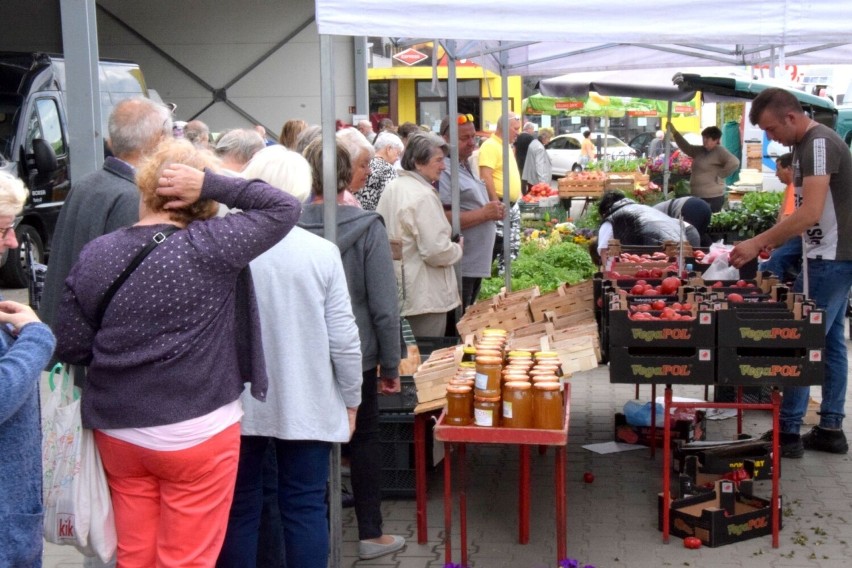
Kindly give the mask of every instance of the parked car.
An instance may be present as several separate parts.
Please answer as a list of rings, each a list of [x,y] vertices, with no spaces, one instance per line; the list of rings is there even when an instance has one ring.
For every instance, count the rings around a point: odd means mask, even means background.
[[[583,169],[580,163],[580,151],[583,135],[578,133],[559,135],[546,145],[546,151],[551,160],[553,177],[558,178],[563,177],[568,171],[579,171]],[[614,136],[609,135],[606,140],[606,154],[612,159],[632,157],[636,157],[636,152],[623,141]],[[604,133],[592,133],[591,139],[598,149],[597,159],[603,157],[604,145]]]
[[[24,180],[31,192],[17,223],[16,232],[19,243],[26,236],[31,243],[34,261],[42,264],[48,258],[55,226],[60,209],[70,188],[70,159],[67,120],[68,112],[65,93],[66,76],[63,56],[33,52],[1,52],[0,57],[0,170],[7,171]],[[106,132],[107,118],[115,103],[124,98],[149,95],[140,67],[131,61],[101,60],[99,64],[102,129]],[[9,252],[10,258],[0,267],[0,283],[7,287],[25,287],[29,281],[26,256],[20,248]]]
[[[651,142],[655,139],[656,131],[650,131],[641,133],[633,137],[627,144],[636,152],[637,156],[644,156],[649,157],[648,152]],[[697,145],[702,145],[702,138],[699,133],[691,132],[684,132],[683,135],[690,144]],[[676,151],[677,147],[672,140],[671,145],[671,149]]]

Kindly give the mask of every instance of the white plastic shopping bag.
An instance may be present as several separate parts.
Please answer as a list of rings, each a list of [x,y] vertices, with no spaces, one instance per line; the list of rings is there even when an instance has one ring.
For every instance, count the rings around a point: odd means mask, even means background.
[[[104,562],[111,560],[116,548],[116,533],[108,486],[100,457],[96,448],[92,431],[83,429],[81,421],[79,393],[60,363],[50,373],[51,392],[43,410],[43,442],[42,446],[44,513],[44,537],[48,542],[64,545],[72,545],[88,556],[98,556]],[[63,375],[60,384],[56,385],[54,379],[57,374]]]

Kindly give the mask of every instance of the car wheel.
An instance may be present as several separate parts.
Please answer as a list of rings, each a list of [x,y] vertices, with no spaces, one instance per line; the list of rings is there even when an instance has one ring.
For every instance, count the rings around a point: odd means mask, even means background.
[[[19,245],[18,249],[9,249],[5,261],[0,269],[0,281],[6,288],[23,288],[29,285],[29,265],[23,247]],[[44,263],[44,247],[42,239],[36,229],[29,225],[21,224],[16,229],[17,241],[21,243],[24,235],[28,236],[32,244],[33,255],[35,262]]]
[[[572,167],[572,171],[575,172],[579,172],[583,171],[583,167],[579,164],[574,164]]]

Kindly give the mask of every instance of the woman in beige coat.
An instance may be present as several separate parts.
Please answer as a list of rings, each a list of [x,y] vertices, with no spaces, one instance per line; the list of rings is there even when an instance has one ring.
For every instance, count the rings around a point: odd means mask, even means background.
[[[395,261],[396,274],[400,287],[400,314],[407,318],[416,337],[444,336],[446,327],[447,313],[461,304],[454,265],[462,259],[462,238],[454,239],[441,202],[433,185],[439,178],[444,168],[444,160],[447,150],[446,141],[431,133],[418,133],[411,136],[401,161],[403,170],[398,177],[386,186],[376,210],[384,218],[390,239],[400,240],[402,245],[402,261]]]

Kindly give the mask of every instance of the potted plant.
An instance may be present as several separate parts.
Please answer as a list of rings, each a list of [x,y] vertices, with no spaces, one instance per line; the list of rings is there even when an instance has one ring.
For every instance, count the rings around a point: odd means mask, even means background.
[[[723,210],[712,215],[708,231],[715,241],[721,238],[728,242],[750,238],[772,227],[776,222],[783,194],[779,192],[751,192],[744,195],[742,202],[739,206]]]

